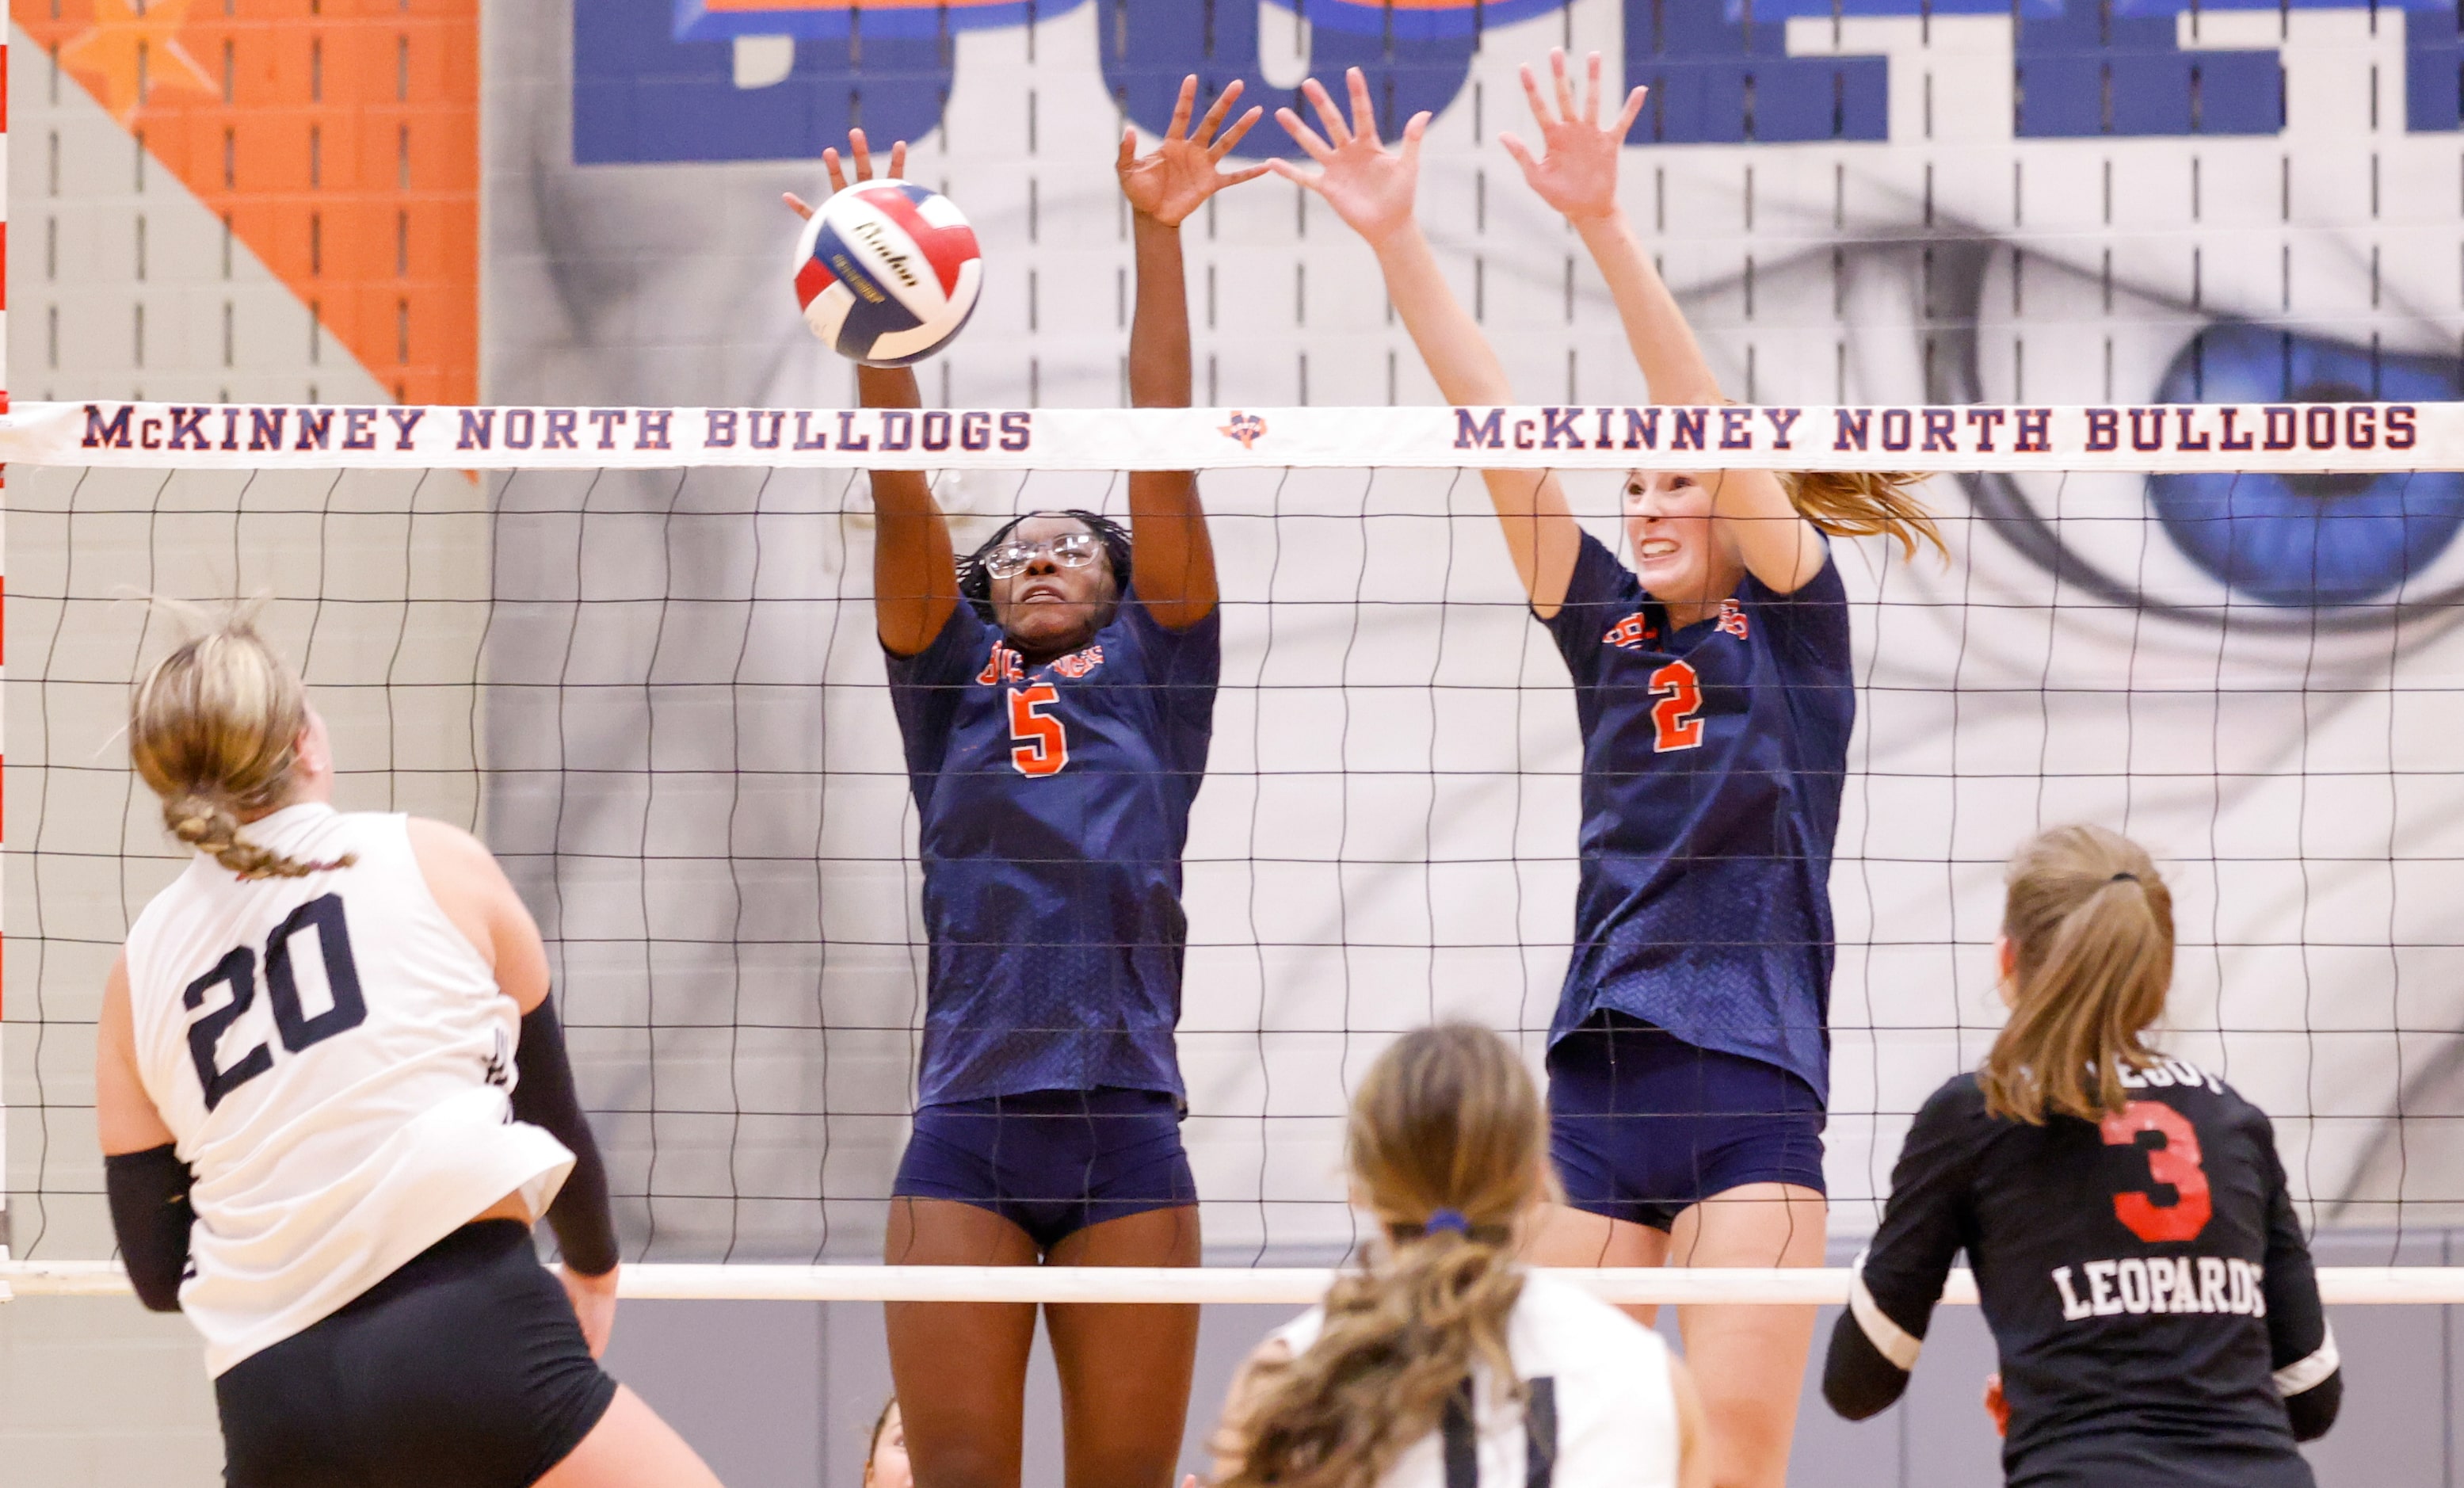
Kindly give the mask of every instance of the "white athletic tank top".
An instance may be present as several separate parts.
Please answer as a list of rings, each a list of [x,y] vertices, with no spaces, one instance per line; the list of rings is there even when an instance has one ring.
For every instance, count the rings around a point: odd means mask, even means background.
[[[246,826],[244,837],[302,863],[358,856],[354,866],[306,876],[243,881],[203,853],[139,915],[126,947],[139,1076],[194,1175],[190,1272],[181,1290],[182,1308],[204,1336],[213,1375],[332,1314],[497,1200],[518,1190],[540,1214],[572,1168],[573,1154],[543,1129],[513,1122],[510,1101],[519,1014],[484,959],[437,904],[412,853],[406,818],[300,803]]]
[[[1473,1405],[1404,1452],[1378,1481],[1378,1488],[1674,1488],[1679,1480],[1680,1431],[1668,1350],[1659,1336],[1571,1281],[1536,1270],[1529,1272],[1507,1328],[1508,1351],[1529,1394],[1521,1406],[1498,1387],[1485,1366],[1475,1365]],[[1315,1308],[1275,1333],[1297,1356],[1317,1340],[1324,1325],[1324,1308]]]

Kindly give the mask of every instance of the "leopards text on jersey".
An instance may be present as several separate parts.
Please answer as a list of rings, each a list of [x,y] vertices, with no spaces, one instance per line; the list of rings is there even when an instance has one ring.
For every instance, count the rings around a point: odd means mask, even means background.
[[[1954,1254],[1968,1252],[1998,1350],[2011,1420],[2003,1456],[2011,1484],[2189,1488],[2291,1488],[2311,1483],[2286,1408],[2332,1402],[2341,1387],[2307,1251],[2265,1116],[2215,1078],[2175,1060],[2125,1074],[2129,1104],[2099,1124],[2055,1115],[2042,1127],[1988,1116],[1976,1076],[1964,1074],[1941,1088],[1917,1116],[1896,1169],[1886,1214],[1859,1269],[1826,1370],[1826,1392],[1852,1414],[1866,1414],[1894,1399],[1917,1353]]]
[[[1526,1396],[1518,1403],[1481,1364],[1474,1367],[1471,1408],[1451,1410],[1445,1424],[1404,1451],[1378,1480],[1377,1488],[1677,1488],[1682,1440],[1667,1348],[1659,1336],[1573,1283],[1541,1271],[1529,1271],[1508,1321],[1507,1346]],[[1321,1306],[1273,1333],[1298,1357],[1319,1338],[1325,1322]]]
[[[1205,768],[1220,660],[1220,614],[1178,631],[1158,624],[1132,593],[1087,647],[1030,667],[969,603],[960,602],[928,648],[911,657],[888,655],[887,667],[919,819],[923,917],[931,947],[918,1102],[929,1105],[1051,1089],[1132,1088],[1183,1094],[1175,1048],[1187,923],[1179,901],[1189,814]]]
[[[1779,595],[1748,573],[1720,615],[1672,632],[1667,613],[1598,540],[1585,534],[1563,608],[1546,623],[1573,674],[1584,748],[1580,873],[1573,949],[1551,1038],[1561,1039],[1602,1007],[1648,1020],[1692,1044],[1762,1060],[1796,1074],[1828,1101],[1827,1001],[1835,949],[1828,883],[1855,707],[1845,591],[1834,560],[1793,594]]]
[[[148,905],[130,930],[126,950],[138,1076],[194,1175],[191,1265],[180,1304],[206,1339],[208,1368],[215,1374],[330,1315],[491,1205],[518,1191],[541,1214],[572,1166],[573,1155],[545,1130],[513,1122],[509,1097],[519,1015],[478,952],[435,902],[412,851],[406,819],[300,803],[243,828],[247,839],[299,861],[324,863],[357,855],[353,867],[245,882],[202,853]]]

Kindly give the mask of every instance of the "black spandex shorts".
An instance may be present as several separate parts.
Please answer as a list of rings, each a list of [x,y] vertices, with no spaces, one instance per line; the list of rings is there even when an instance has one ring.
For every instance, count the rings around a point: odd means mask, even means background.
[[[1603,1009],[1555,1043],[1548,1055],[1551,1156],[1572,1206],[1667,1232],[1679,1213],[1697,1202],[1751,1182],[1781,1182],[1824,1193],[1823,1140],[1827,1113],[1812,1086],[1795,1075],[1758,1060],[1693,1045],[1644,1020]]]
[[[618,1386],[593,1360],[561,1283],[538,1261],[528,1228],[511,1219],[467,1224],[415,1258],[340,1311],[289,1339],[244,1359],[214,1382],[227,1453],[226,1488],[527,1488],[574,1451],[612,1403]]]
[[[1178,1103],[1168,1093],[1106,1087],[1089,1091],[1051,1090],[923,1106],[915,1112],[911,1139],[893,1183],[892,1195],[955,1200],[991,1211],[1013,1222],[1045,1253],[1081,1228],[1136,1214],[1198,1203],[1194,1178],[1180,1136]]]

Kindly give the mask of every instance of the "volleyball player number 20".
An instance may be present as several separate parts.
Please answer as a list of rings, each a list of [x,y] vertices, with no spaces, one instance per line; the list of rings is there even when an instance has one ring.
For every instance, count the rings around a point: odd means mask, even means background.
[[[365,1021],[366,1012],[340,895],[328,893],[298,907],[269,937],[263,955],[266,989],[284,1048],[294,1055]],[[182,1003],[191,1014],[203,1007],[208,994],[219,983],[230,988],[229,1001],[196,1018],[188,1028],[188,1045],[209,1112],[233,1090],[273,1068],[273,1054],[262,1041],[227,1067],[220,1063],[217,1047],[222,1037],[254,1003],[258,956],[250,946],[231,950],[209,972],[186,987]],[[309,930],[315,931],[332,1000],[331,1007],[311,1017],[302,1003],[291,959],[293,937]]]

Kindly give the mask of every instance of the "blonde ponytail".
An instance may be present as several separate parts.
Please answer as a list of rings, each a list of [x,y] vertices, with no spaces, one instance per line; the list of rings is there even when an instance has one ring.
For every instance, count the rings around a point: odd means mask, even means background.
[[[1947,558],[1948,551],[1931,513],[1911,489],[1928,477],[1925,472],[1892,471],[1783,471],[1778,474],[1797,514],[1827,535],[1837,536],[1887,536],[1901,544],[1904,558],[1913,559],[1920,537]]]
[[[283,804],[297,781],[297,741],[308,720],[307,702],[299,680],[255,631],[246,613],[238,613],[183,643],[139,679],[130,703],[129,744],[133,767],[162,799],[166,831],[242,878],[297,877],[352,864],[350,856],[334,863],[300,863],[242,839],[242,818],[259,816]]]
[[[2128,1104],[2121,1071],[2156,1061],[2141,1037],[2163,1014],[2172,971],[2175,936],[2168,889],[2145,849],[2122,835],[2092,825],[2052,828],[2016,854],[2008,874],[2003,933],[2014,951],[2013,1010],[1978,1075],[1989,1113],[2038,1126],[2055,1112],[2094,1121]]]
[[[1520,1394],[1506,1334],[1524,1279],[1511,1255],[1513,1221],[1549,1185],[1545,1118],[1537,1090],[1518,1056],[1493,1032],[1449,1023],[1406,1035],[1370,1069],[1351,1110],[1346,1153],[1356,1198],[1386,1227],[1391,1243],[1375,1248],[1367,1265],[1339,1279],[1327,1297],[1324,1328],[1310,1349],[1287,1363],[1260,1367],[1239,1418],[1228,1422],[1221,1454],[1234,1468],[1218,1488],[1371,1488],[1402,1452],[1438,1428],[1445,1407],[1480,1362],[1501,1389]]]

